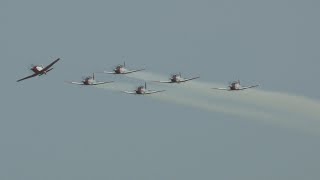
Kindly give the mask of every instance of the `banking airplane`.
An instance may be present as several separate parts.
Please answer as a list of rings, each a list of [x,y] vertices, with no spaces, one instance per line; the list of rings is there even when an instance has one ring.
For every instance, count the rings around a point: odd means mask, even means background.
[[[47,66],[45,67],[42,65],[32,65],[31,69],[29,70],[33,71],[34,74],[31,75],[21,79],[17,80],[17,82],[18,82],[31,78],[36,76],[40,76],[44,74],[46,74],[50,71],[54,69],[51,67],[61,59],[59,58],[57,59]]]
[[[102,73],[111,74],[127,74],[140,71],[144,70],[146,69],[131,70],[126,69],[125,66],[125,61],[123,65],[117,65],[115,69],[114,68],[113,72],[102,71],[104,72]]]
[[[84,78],[83,79],[81,82],[67,82],[69,83],[79,85],[97,85],[109,83],[111,83],[114,81],[100,82],[96,82],[95,79],[94,72],[92,77],[90,76],[88,76]]]
[[[177,74],[173,74],[169,79],[169,81],[154,81],[152,82],[167,83],[178,83],[185,82],[196,79],[200,78],[201,77],[196,77],[185,79],[181,76],[181,73]]]
[[[240,80],[236,81],[235,81],[230,84],[227,88],[213,88],[211,89],[223,90],[232,91],[239,90],[243,90],[251,88],[257,87],[260,85],[256,85],[244,87],[243,88],[240,84]]]
[[[133,94],[144,95],[157,93],[165,91],[166,90],[157,90],[159,91],[153,90],[147,90],[147,86],[145,82],[145,86],[140,86],[135,90],[131,92],[129,91],[122,91],[128,94]]]

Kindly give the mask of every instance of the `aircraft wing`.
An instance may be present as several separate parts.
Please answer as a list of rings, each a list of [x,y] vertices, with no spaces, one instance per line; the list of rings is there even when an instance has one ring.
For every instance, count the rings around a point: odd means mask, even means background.
[[[127,71],[123,73],[120,74],[127,74],[131,73],[145,70],[146,69],[137,69],[139,70],[135,70]]]
[[[106,82],[97,82],[90,85],[99,85],[103,84],[112,83],[114,81],[110,81]]]
[[[230,88],[213,88],[211,89],[219,90],[223,90],[230,91]]]
[[[117,74],[115,72],[111,72],[103,71],[103,73],[110,74]]]
[[[135,92],[125,91],[121,91],[128,94],[138,94]]]
[[[67,82],[67,83],[79,85],[84,85],[84,83],[80,82]]]
[[[44,68],[43,67],[42,72],[46,71],[61,59],[59,58],[57,59],[50,64]]]
[[[143,94],[152,94],[162,92],[166,91],[165,90],[153,91],[155,90],[150,90],[148,91],[147,91]]]
[[[243,87],[240,89],[238,90],[243,90],[251,88],[258,87],[260,85],[252,85],[254,86]]]
[[[24,78],[17,80],[17,82],[19,82],[36,76],[39,74],[34,73],[36,74],[33,74]]]
[[[184,82],[196,79],[201,78],[199,77],[192,77],[194,78],[185,79],[180,81],[180,82]]]
[[[164,83],[175,83],[170,80],[168,81],[153,81],[151,82]]]

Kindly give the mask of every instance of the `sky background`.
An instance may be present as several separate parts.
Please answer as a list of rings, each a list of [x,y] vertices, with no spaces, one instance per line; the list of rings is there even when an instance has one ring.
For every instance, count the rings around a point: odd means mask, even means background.
[[[0,0],[1,75],[3,79],[0,96],[0,179],[7,180],[32,179],[36,180],[77,179],[113,179],[117,180],[132,179],[142,180],[179,179],[183,180],[204,179],[239,179],[243,180],[268,179],[309,179],[320,179],[320,140],[320,101],[318,77],[320,64],[320,46],[319,1],[277,0],[262,1],[250,0],[239,1],[235,0],[164,0],[160,1],[142,0],[94,0],[90,1],[80,0]],[[126,66],[131,69],[146,67],[147,71],[128,76],[96,75],[97,80],[113,80],[117,82],[99,88],[73,86],[63,82],[67,80],[81,81],[81,77],[98,71],[109,70],[123,61],[122,56],[126,56]],[[200,79],[190,83],[177,86],[148,84],[151,89],[167,89],[165,93],[152,96],[132,96],[121,93],[120,90],[131,90],[144,83],[144,80],[161,80],[176,72],[188,77],[200,75]],[[48,64],[58,57],[62,59],[47,76],[39,77],[17,83],[16,80],[29,75],[28,67],[32,64]],[[209,87],[224,86],[230,81],[239,79],[245,85],[260,83],[259,89],[236,93],[211,91]]]

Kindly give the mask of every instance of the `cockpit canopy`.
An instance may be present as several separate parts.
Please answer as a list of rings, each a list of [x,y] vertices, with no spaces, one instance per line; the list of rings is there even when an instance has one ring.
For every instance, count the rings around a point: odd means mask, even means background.
[[[123,68],[123,65],[117,65],[116,69],[117,68],[118,69]]]
[[[234,84],[232,85],[236,84],[240,84],[240,83],[239,79],[238,81],[234,81],[230,84]]]
[[[177,78],[175,77],[180,77],[180,74],[173,74],[172,77]]]
[[[88,76],[84,78],[84,80],[88,80],[93,79],[92,76]]]

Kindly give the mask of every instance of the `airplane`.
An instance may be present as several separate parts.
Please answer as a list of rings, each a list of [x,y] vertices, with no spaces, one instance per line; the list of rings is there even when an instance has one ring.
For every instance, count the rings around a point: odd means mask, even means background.
[[[125,66],[125,61],[123,65],[117,65],[115,69],[114,68],[113,72],[103,71],[103,73],[110,74],[127,74],[131,73],[145,70],[146,69],[131,70],[126,69]]]
[[[147,90],[147,87],[146,82],[144,86],[140,86],[135,90],[131,92],[129,91],[122,91],[125,93],[129,94],[144,95],[157,93],[166,91],[164,90],[157,90],[159,91],[153,90]]]
[[[33,77],[38,76],[42,76],[44,73],[45,75],[52,70],[54,69],[51,67],[61,59],[59,58],[57,59],[47,66],[45,67],[42,65],[32,65],[31,69],[29,70],[33,71],[34,74],[31,75],[21,79],[17,80],[17,82],[19,82]]]
[[[240,80],[236,81],[235,81],[230,84],[227,88],[213,88],[211,89],[221,90],[234,91],[239,90],[243,90],[251,88],[257,87],[260,85],[256,85],[244,87],[243,88],[240,84]]]
[[[177,74],[173,74],[169,79],[169,81],[154,81],[152,82],[165,83],[178,83],[185,82],[196,79],[200,78],[199,76],[197,77],[190,78],[186,79],[182,78],[181,73]]]
[[[92,77],[90,76],[84,77],[82,81],[80,82],[67,82],[71,84],[82,85],[99,85],[108,83],[112,83],[114,81],[101,82],[97,82],[95,81],[95,77],[94,72]]]

